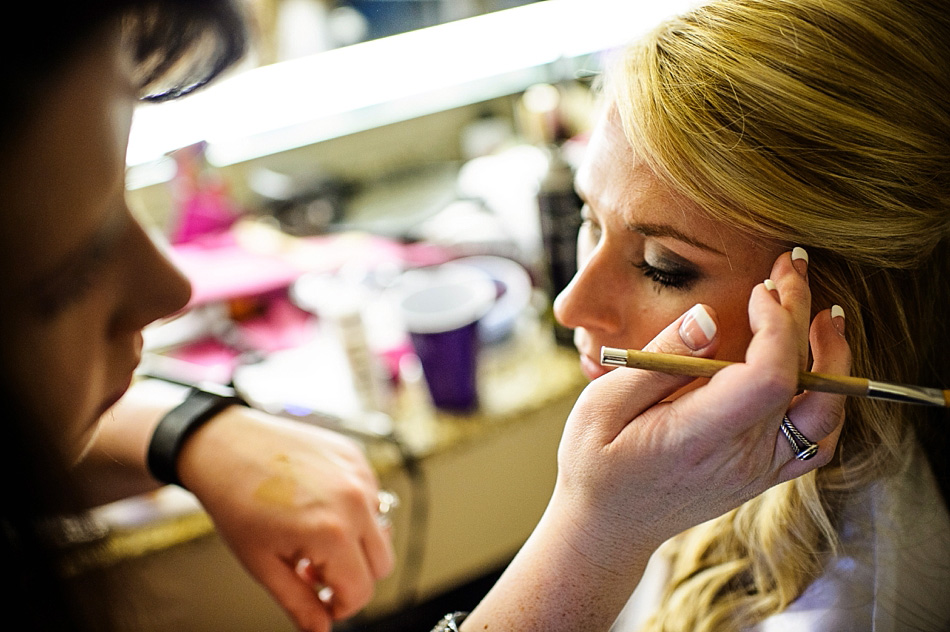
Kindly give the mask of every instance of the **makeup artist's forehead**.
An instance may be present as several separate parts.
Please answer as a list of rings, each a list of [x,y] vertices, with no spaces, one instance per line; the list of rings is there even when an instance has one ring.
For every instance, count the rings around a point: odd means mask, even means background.
[[[16,285],[28,283],[33,277],[55,267],[59,260],[79,250],[95,238],[114,210],[124,187],[125,152],[134,98],[127,73],[117,47],[118,41],[107,40],[71,62],[61,80],[50,88],[28,122],[23,135],[8,151],[0,176],[0,198],[3,208],[0,257],[4,277],[3,284]]]

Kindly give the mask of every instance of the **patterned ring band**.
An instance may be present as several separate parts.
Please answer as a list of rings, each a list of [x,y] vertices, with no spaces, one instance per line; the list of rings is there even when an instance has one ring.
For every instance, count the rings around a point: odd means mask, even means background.
[[[794,426],[786,413],[781,423],[781,430],[788,441],[797,460],[807,460],[813,457],[818,453],[819,445],[810,441]]]

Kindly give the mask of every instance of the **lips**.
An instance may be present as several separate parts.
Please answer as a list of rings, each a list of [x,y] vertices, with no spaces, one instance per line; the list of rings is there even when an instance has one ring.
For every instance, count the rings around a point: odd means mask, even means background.
[[[580,359],[580,363],[582,371],[589,380],[593,380],[613,370],[611,367],[606,367],[600,364],[599,359],[599,355],[597,362],[587,354],[581,352]]]
[[[103,402],[100,412],[100,416],[117,403],[131,386],[134,376],[134,372],[141,360],[141,356],[143,345],[143,338],[141,333],[137,332],[133,337],[131,343],[131,359],[129,364],[129,368],[118,377],[119,386]]]

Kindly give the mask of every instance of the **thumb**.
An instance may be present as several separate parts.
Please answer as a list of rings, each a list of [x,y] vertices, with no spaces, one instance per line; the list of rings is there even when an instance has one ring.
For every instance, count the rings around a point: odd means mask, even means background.
[[[613,429],[617,435],[627,423],[647,409],[696,379],[691,377],[674,375],[646,370],[619,368],[593,381],[584,392],[583,397],[593,397],[601,410],[608,413],[605,417],[620,425]],[[697,304],[658,334],[643,350],[653,352],[700,357],[714,356],[719,344],[718,330],[714,311],[708,306]]]
[[[713,354],[718,343],[718,328],[716,323],[714,310],[710,307],[700,304],[696,304],[689,310],[660,333],[643,349],[645,351],[670,354],[699,356],[706,357]]]

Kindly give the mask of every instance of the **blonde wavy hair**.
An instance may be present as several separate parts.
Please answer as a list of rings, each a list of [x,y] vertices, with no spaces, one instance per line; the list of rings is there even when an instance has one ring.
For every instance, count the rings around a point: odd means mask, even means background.
[[[725,0],[710,2],[665,23],[625,51],[604,81],[605,98],[617,108],[630,144],[670,186],[691,198],[715,219],[786,244],[805,246],[811,256],[810,279],[816,311],[836,303],[844,307],[855,375],[930,386],[950,385],[947,356],[950,273],[950,51],[950,19],[941,0]],[[901,466],[916,435],[932,455],[947,449],[950,427],[944,411],[851,398],[847,401],[846,421],[834,461],[820,470],[775,488],[726,515],[688,531],[670,542],[674,570],[663,603],[646,629],[685,632],[740,630],[786,608],[822,571],[825,558],[837,547],[836,509],[847,496]],[[947,457],[930,460],[947,497]]]

